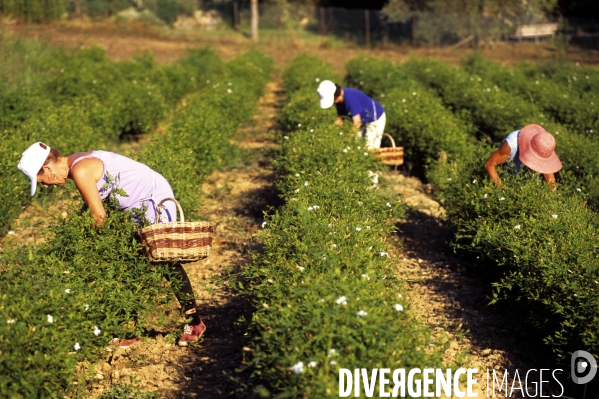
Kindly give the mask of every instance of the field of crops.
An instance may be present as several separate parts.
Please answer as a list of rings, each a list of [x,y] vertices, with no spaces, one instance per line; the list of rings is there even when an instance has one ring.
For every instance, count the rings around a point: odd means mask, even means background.
[[[535,337],[553,352],[549,357],[562,364],[574,350],[584,349],[599,357],[597,338],[599,306],[598,168],[594,136],[599,130],[599,69],[560,64],[506,66],[475,56],[454,67],[432,59],[412,59],[400,65],[369,56],[350,60],[344,77],[316,55],[301,55],[281,72],[285,99],[278,117],[277,149],[270,162],[281,204],[267,213],[258,236],[262,247],[226,284],[251,301],[254,310],[248,324],[245,368],[251,372],[247,388],[261,397],[298,398],[336,397],[339,391],[339,369],[399,367],[407,369],[468,366],[444,362],[443,353],[448,345],[415,317],[410,308],[408,285],[396,276],[400,264],[389,241],[407,210],[402,198],[372,183],[372,173],[388,173],[352,132],[351,125],[333,126],[334,110],[320,110],[315,89],[321,80],[330,79],[364,91],[386,107],[387,130],[405,150],[406,166],[430,184],[446,211],[455,251],[491,279],[490,301],[515,304]],[[28,182],[15,167],[23,150],[34,141],[43,141],[68,153],[93,149],[119,150],[132,141],[139,143],[127,154],[166,176],[190,220],[201,219],[202,185],[211,173],[235,160],[240,152],[238,130],[253,117],[258,101],[273,74],[273,60],[253,50],[225,62],[210,49],[193,50],[177,62],[161,66],[150,55],[115,63],[99,48],[70,51],[0,35],[0,52],[7,55],[0,65],[0,175],[0,233],[3,243],[0,259],[0,397],[85,397],[86,375],[76,372],[77,364],[97,362],[112,337],[144,336],[157,329],[175,330],[179,324],[163,310],[173,308],[175,285],[169,265],[151,265],[142,254],[131,219],[107,203],[109,214],[103,231],[94,228],[88,213],[75,208],[54,220],[38,245],[14,242],[8,233],[30,201]],[[558,154],[564,165],[554,190],[531,173],[509,174],[506,167],[499,167],[502,186],[495,186],[487,177],[482,164],[507,134],[529,123],[538,123],[556,136]],[[77,192],[74,185],[67,185],[66,194],[44,189],[35,201],[54,204]]]

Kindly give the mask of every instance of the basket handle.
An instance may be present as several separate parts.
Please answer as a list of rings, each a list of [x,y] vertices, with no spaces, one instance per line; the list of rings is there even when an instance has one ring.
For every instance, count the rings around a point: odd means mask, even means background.
[[[392,148],[396,148],[395,142],[393,138],[390,134],[384,133],[377,135],[376,138],[384,136],[386,136],[390,139],[392,146]]]
[[[183,224],[184,222],[184,214],[181,206],[179,202],[174,198],[166,198],[162,200],[156,205],[156,209],[155,224],[159,224],[159,215],[160,215],[163,203],[167,201],[171,201],[175,203],[177,207],[180,216],[180,220]]]

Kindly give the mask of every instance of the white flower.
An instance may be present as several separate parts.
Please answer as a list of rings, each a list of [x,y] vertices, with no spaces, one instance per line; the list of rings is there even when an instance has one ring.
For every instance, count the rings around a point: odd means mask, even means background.
[[[343,135],[343,132],[340,132],[339,135]]]
[[[308,363],[308,367],[311,368],[313,368],[317,366],[317,362],[315,361],[311,361]]]
[[[336,356],[337,354],[337,353],[336,349],[329,349],[328,356],[329,357]]]
[[[367,156],[368,156],[368,152],[364,152],[364,155]]]
[[[300,174],[299,173],[295,173],[295,177],[300,177]]]
[[[11,318],[10,318],[6,320],[7,324],[14,324],[15,322],[15,320]]]
[[[363,204],[363,202],[362,201],[358,201],[358,205],[362,206]]]
[[[384,256],[389,257],[389,254],[387,252],[383,251],[381,251],[380,254],[381,258],[382,257]]]
[[[315,210],[320,208],[320,206],[316,205],[315,206],[314,204],[313,209],[315,209]]]
[[[228,82],[228,86],[232,86],[232,82]]]
[[[53,319],[52,315],[48,314],[47,316],[47,320],[49,323],[53,323]]]
[[[506,198],[502,197],[498,200],[502,201],[505,200],[505,199]]]
[[[452,178],[447,178],[447,181],[452,181]]]
[[[314,132],[314,129],[310,129],[310,132]]]
[[[579,188],[575,189],[579,192],[581,192],[581,189]]]
[[[411,93],[415,96],[418,94],[415,92]]]
[[[392,207],[392,206],[388,201],[386,204],[387,207]]]
[[[475,178],[472,182],[472,184],[476,184],[477,182],[477,181]]]
[[[356,227],[355,229],[357,232],[361,231],[361,228],[360,227]]]
[[[367,315],[367,312],[363,310],[359,310],[361,311],[358,311],[356,315],[358,316],[356,317],[363,317]]]
[[[556,214],[552,214],[552,218],[557,219],[558,217],[558,215]]]
[[[337,304],[346,305],[347,303],[347,298],[344,296],[339,297],[337,300],[335,300],[336,305]]]
[[[298,362],[298,363],[294,365],[289,369],[296,373],[298,373],[298,374],[303,372],[303,368],[304,368],[303,362]]]
[[[326,260],[326,256],[322,255],[322,260]]]
[[[316,83],[317,82],[320,82],[320,79],[319,78],[315,78]]]
[[[295,192],[296,194],[300,192],[299,191],[301,190],[298,189],[294,190],[294,194]]]
[[[8,235],[16,235],[16,233],[15,232],[11,230],[11,231],[8,232]]]
[[[306,268],[302,266],[298,266],[298,268],[302,273],[305,269]]]
[[[337,248],[337,245],[336,244],[332,244],[333,249],[334,248]]]
[[[484,193],[483,198],[487,199],[485,198],[488,198],[488,196],[489,195],[485,194]]]
[[[94,326],[94,331],[93,331],[96,336],[100,335],[101,331],[97,326]]]
[[[298,127],[301,127],[301,123],[298,123]]]
[[[361,146],[357,146],[357,149],[361,149]]]
[[[312,205],[311,207],[310,205],[307,209],[308,211],[312,211],[313,209]]]
[[[369,280],[370,280],[370,277],[366,274],[362,274],[361,277],[366,279]]]
[[[337,362],[333,360],[332,360],[328,363],[332,366],[337,365]]]
[[[403,311],[404,311],[404,309],[403,305],[399,304],[395,304],[394,306],[395,310],[400,312]]]
[[[74,346],[74,349],[77,351],[81,349],[81,347],[79,343],[77,341]]]
[[[347,148],[343,149],[343,152],[346,153],[347,153]]]
[[[284,136],[284,139],[288,140],[290,138],[288,136]]]
[[[332,228],[333,226],[332,222],[331,224],[330,222],[328,225],[329,228]]]
[[[267,222],[265,221],[261,224],[261,228],[265,228],[267,224]]]
[[[403,297],[401,293],[398,293],[397,297],[398,295],[398,298],[402,298]]]
[[[232,90],[231,89],[227,89],[227,93],[231,94],[232,92]]]
[[[520,230],[521,229],[521,225],[517,224],[519,225],[514,226],[513,229],[516,230]]]
[[[305,183],[304,181],[304,186],[306,186],[306,188],[309,184],[309,183],[307,180]]]
[[[66,294],[70,293],[71,290],[69,289],[65,289],[65,293],[68,293]]]
[[[89,304],[85,304],[85,309],[83,310],[87,311],[89,308]]]
[[[319,302],[323,303],[321,302],[325,302],[326,301],[322,298],[320,298],[319,301]]]

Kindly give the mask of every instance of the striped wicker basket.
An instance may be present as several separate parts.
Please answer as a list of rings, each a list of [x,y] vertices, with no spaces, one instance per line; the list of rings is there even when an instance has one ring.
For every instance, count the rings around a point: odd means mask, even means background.
[[[384,133],[382,135],[387,137],[391,140],[392,147],[378,148],[374,149],[375,158],[381,160],[382,163],[387,165],[398,166],[403,164],[404,160],[404,151],[403,147],[396,147],[395,142],[392,136],[388,134]]]
[[[185,222],[183,211],[178,201],[173,198],[166,198],[157,205],[157,212],[156,219],[157,223],[143,228],[138,231],[142,242],[145,246],[148,257],[151,262],[187,262],[199,260],[209,256],[212,242],[212,235],[215,229],[213,224],[209,222]],[[162,209],[162,204],[167,201],[173,201],[177,206],[180,217],[180,221],[164,223],[158,223]]]

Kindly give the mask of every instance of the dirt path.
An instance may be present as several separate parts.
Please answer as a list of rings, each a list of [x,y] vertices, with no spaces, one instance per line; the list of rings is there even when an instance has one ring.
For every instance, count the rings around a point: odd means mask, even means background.
[[[278,83],[269,83],[253,121],[242,130],[240,146],[248,150],[248,160],[245,165],[234,169],[213,173],[201,189],[205,196],[200,212],[217,225],[211,254],[207,259],[184,266],[192,282],[200,307],[200,314],[208,329],[199,344],[188,348],[178,348],[175,333],[148,338],[126,349],[119,348],[108,354],[105,360],[95,364],[96,379],[89,378],[89,391],[95,397],[122,384],[129,384],[133,377],[135,390],[158,391],[161,398],[195,397],[204,399],[228,397],[246,398],[243,381],[248,377],[239,371],[244,368],[243,355],[247,340],[244,335],[252,310],[246,298],[235,296],[234,292],[224,284],[217,282],[229,273],[242,267],[250,260],[248,250],[257,246],[255,234],[263,220],[263,210],[276,200],[272,172],[266,168],[270,150],[275,147],[273,140],[276,117],[281,99],[281,90]]]
[[[444,208],[430,197],[430,188],[418,179],[391,172],[386,178],[391,183],[392,189],[410,209],[407,218],[398,223],[399,232],[395,238],[396,242],[395,255],[400,259],[399,276],[408,282],[409,303],[414,314],[440,337],[450,344],[444,355],[445,360],[456,364],[460,367],[478,368],[478,397],[487,397],[486,370],[496,370],[497,374],[502,376],[504,370],[508,370],[510,385],[516,368],[522,376],[529,369],[539,368],[527,353],[524,336],[517,323],[502,306],[488,306],[489,284],[480,274],[474,273],[469,265],[452,254],[448,244],[451,239],[451,233],[446,226]],[[519,391],[515,391],[511,398],[520,398]],[[496,392],[496,398],[507,397]],[[560,388],[552,386],[555,391],[559,394]]]

